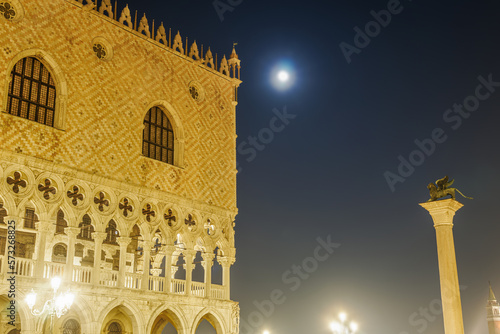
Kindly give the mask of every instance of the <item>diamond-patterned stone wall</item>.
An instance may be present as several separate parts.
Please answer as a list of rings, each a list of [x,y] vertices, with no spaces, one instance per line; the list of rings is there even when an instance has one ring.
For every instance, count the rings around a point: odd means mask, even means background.
[[[236,210],[235,127],[235,115],[234,90],[240,81],[223,75],[184,56],[162,47],[157,43],[95,11],[87,9],[76,1],[56,0],[16,0],[22,7],[24,15],[20,21],[0,20],[0,137],[1,149],[54,162],[54,166],[63,165],[111,179],[158,190],[232,210]],[[7,114],[5,110],[10,71],[17,56],[30,53],[43,61],[51,70],[57,84],[66,88],[58,90],[60,129],[50,127]],[[142,142],[143,120],[149,106],[156,101],[164,101],[173,107],[169,112],[176,115],[184,134],[183,165],[174,166],[142,156]],[[95,38],[107,42],[108,58],[99,59],[93,49]],[[190,95],[189,84],[195,80],[204,91],[204,98],[196,102]]]

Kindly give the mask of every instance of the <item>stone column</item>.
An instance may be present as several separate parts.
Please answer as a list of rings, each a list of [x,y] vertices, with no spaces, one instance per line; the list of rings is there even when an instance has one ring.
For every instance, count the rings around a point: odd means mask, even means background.
[[[461,302],[456,261],[453,233],[453,219],[455,212],[464,205],[455,200],[451,199],[442,200],[423,203],[419,204],[429,212],[433,219],[436,232],[437,247],[439,268],[441,292],[443,314],[445,334],[464,334]]]
[[[125,286],[126,261],[127,249],[127,247],[130,243],[132,239],[129,237],[117,237],[116,240],[119,245],[120,250],[119,269],[118,279],[117,286],[120,288],[124,288]]]
[[[205,253],[201,256],[203,256],[203,262],[202,264],[204,268],[205,293],[205,297],[210,298],[211,298],[211,285],[212,277],[211,273],[212,269],[213,261],[215,254],[211,253]]]
[[[47,237],[51,228],[51,222],[47,221],[40,221],[35,224],[38,232],[35,249],[39,250],[38,251],[37,255],[35,268],[35,272],[34,276],[38,278],[43,278],[44,273],[44,269],[46,248],[46,243]]]
[[[20,220],[19,217],[11,216],[4,216],[4,221],[7,225],[6,241],[4,249],[4,259],[2,265],[2,274],[6,276],[7,272],[12,272],[16,270],[9,270],[8,265],[8,261],[9,241],[9,225],[9,221],[14,221],[15,223],[15,230],[19,229],[18,228],[17,225]],[[36,249],[35,247],[35,251],[36,253]],[[37,240],[38,242],[38,237]]]
[[[66,227],[64,230],[68,237],[68,245],[67,250],[66,265],[64,273],[64,278],[66,282],[71,282],[73,277],[73,271],[75,247],[76,236],[80,233],[80,228],[72,227]]]
[[[105,239],[107,235],[105,232],[93,232],[92,237],[94,241],[94,260],[92,276],[92,284],[96,286],[100,285],[100,281],[101,263],[102,243]]]
[[[222,279],[222,283],[224,287],[225,293],[225,299],[229,300],[230,298],[230,269],[231,265],[235,263],[235,258],[231,257],[221,257],[217,259],[220,264],[221,264],[223,271]]]
[[[193,264],[193,260],[195,256],[196,252],[193,250],[185,250],[181,253],[183,253],[185,262],[186,280],[186,289],[185,294],[189,296],[191,295],[192,276]]]
[[[149,288],[150,266],[150,259],[151,249],[154,245],[152,241],[143,241],[143,275],[141,287],[142,290],[148,290]]]
[[[171,292],[171,278],[172,280],[174,274],[172,274],[173,270],[172,269],[172,260],[173,252],[177,249],[173,246],[166,246],[165,249],[165,272],[164,283],[165,289],[164,287],[164,292],[169,293]]]

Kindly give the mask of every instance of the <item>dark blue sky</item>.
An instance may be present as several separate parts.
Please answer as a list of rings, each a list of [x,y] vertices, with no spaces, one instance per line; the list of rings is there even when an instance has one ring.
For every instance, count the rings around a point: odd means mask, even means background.
[[[393,2],[348,0],[321,2],[232,0],[232,11],[225,11],[222,22],[211,0],[156,1],[130,0],[130,8],[181,32],[182,36],[211,47],[214,52],[230,54],[232,42],[238,42],[237,50],[242,63],[237,120],[238,144],[250,141],[249,136],[264,136],[277,110],[296,116],[250,160],[248,151],[237,153],[242,172],[238,175],[238,216],[236,222],[237,261],[232,270],[232,298],[240,302],[242,321],[259,325],[258,306],[276,289],[284,292],[279,302],[253,333],[259,333],[266,327],[274,334],[328,333],[328,322],[342,309],[359,322],[362,333],[379,334],[443,333],[442,318],[436,307],[440,293],[434,228],[430,216],[417,203],[428,200],[427,184],[447,174],[456,179],[455,186],[475,200],[458,199],[466,205],[455,216],[455,240],[466,333],[483,334],[487,331],[485,309],[489,280],[500,295],[500,265],[497,260],[500,229],[498,199],[500,160],[497,152],[500,141],[499,120],[500,88],[483,81],[500,82],[500,6],[497,1],[415,1],[402,0],[390,22],[360,47],[348,63],[339,46],[342,42],[355,45],[355,27],[362,29],[375,18],[369,12],[386,10]],[[320,239],[328,238],[341,245],[304,278],[292,281],[296,274],[286,274],[295,265],[309,264]],[[274,66],[283,61],[293,64],[296,80],[294,87],[283,93],[270,85],[270,74]],[[384,176],[386,172],[397,174],[400,156],[406,160],[412,158],[418,165],[390,188]],[[436,129],[442,129],[433,151],[422,159],[414,140],[426,141]],[[465,101],[472,112],[449,110]]]

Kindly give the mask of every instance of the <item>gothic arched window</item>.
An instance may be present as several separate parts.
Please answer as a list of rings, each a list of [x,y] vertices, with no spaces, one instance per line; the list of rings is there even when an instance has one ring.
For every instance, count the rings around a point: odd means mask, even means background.
[[[172,125],[170,121],[161,108],[157,107],[152,107],[147,113],[144,119],[143,142],[143,147],[142,151],[144,155],[150,158],[171,164],[174,164],[174,133]]]
[[[65,234],[65,228],[68,226],[66,221],[64,218],[64,212],[60,209],[57,214],[56,225],[56,234]]]
[[[116,239],[119,235],[119,233],[116,227],[116,222],[115,224],[114,220],[110,220],[106,229],[106,239],[103,241],[106,243],[113,244],[117,244]]]
[[[120,334],[122,333],[122,329],[119,323],[115,322],[112,322],[108,327],[108,333],[111,334]]]
[[[28,57],[20,60],[13,68],[11,74],[11,80],[9,86],[7,106],[7,113],[34,121],[45,125],[54,126],[56,98],[56,88],[51,74],[45,65],[35,57]]]
[[[76,238],[88,240],[93,240],[92,238],[92,234],[94,231],[94,227],[92,226],[90,217],[86,214],[83,217],[82,221],[79,225],[80,229],[80,234]]]

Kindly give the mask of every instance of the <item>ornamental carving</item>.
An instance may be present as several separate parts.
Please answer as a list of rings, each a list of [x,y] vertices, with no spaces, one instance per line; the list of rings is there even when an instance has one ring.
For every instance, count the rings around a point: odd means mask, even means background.
[[[71,203],[75,206],[77,206],[84,198],[84,196],[81,192],[80,194],[80,189],[79,187],[75,185],[72,189],[67,191],[67,197],[71,199]]]
[[[106,195],[105,193],[101,191],[94,198],[94,202],[97,206],[100,212],[104,212],[105,208],[105,207],[109,207],[110,202],[108,201],[110,200],[106,199]]]
[[[173,213],[171,209],[168,209],[168,212],[164,214],[164,218],[167,222],[168,226],[172,227],[173,226],[172,222],[176,222],[176,217]]]
[[[19,193],[20,189],[20,187],[25,188],[26,188],[27,184],[26,180],[22,179],[22,176],[20,172],[16,171],[15,173],[14,171],[13,177],[7,177],[7,183],[12,186],[12,189],[15,194]]]
[[[43,193],[43,197],[45,200],[49,200],[51,197],[51,195],[55,195],[57,191],[56,188],[52,186],[52,182],[50,179],[46,178],[43,184],[39,184],[38,186],[38,190]]]
[[[97,58],[102,60],[106,59],[107,55],[106,47],[100,43],[95,43],[93,46],[93,50],[97,57]]]
[[[0,16],[3,16],[5,19],[10,20],[14,20],[16,16],[16,11],[15,9],[10,2],[6,1],[2,1],[4,2],[0,2]]]
[[[133,209],[133,207],[130,203],[129,205],[129,199],[125,197],[122,202],[119,203],[119,209],[122,210],[122,215],[123,213],[124,217],[128,217],[129,213],[132,213]]]
[[[155,212],[152,208],[152,207],[149,203],[147,204],[146,204],[145,208],[142,209],[142,214],[147,218],[145,219],[149,222],[151,222],[151,217],[155,217]]]

